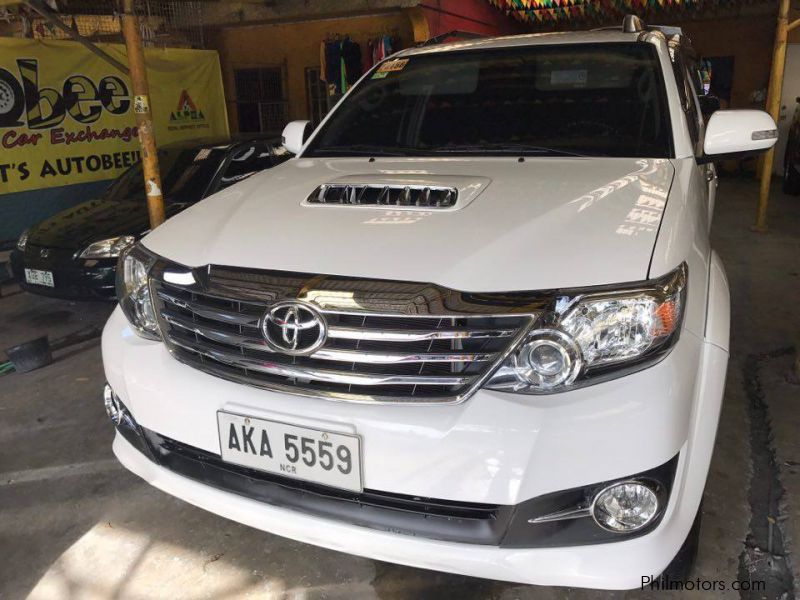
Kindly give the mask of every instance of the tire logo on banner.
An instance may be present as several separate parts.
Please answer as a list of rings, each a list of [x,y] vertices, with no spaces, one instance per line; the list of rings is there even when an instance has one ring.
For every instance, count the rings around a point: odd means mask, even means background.
[[[9,113],[13,109],[15,101],[15,94],[13,89],[10,84],[0,78],[0,115]]]

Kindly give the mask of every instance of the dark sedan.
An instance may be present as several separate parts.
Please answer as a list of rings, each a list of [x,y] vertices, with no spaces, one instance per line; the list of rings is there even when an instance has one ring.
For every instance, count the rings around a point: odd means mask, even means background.
[[[24,232],[10,258],[12,274],[24,289],[34,293],[69,299],[115,299],[115,261],[123,249],[148,232],[149,226],[141,165],[135,165],[114,181],[101,198],[86,201],[45,220]],[[290,155],[275,140],[251,139],[246,141],[217,143],[209,142],[168,146],[158,151],[167,218],[206,197],[256,173],[285,161]]]

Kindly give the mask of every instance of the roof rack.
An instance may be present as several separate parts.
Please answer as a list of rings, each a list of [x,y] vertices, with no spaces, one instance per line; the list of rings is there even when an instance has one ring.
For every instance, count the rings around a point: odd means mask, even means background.
[[[622,29],[624,33],[637,33],[645,31],[646,28],[642,20],[636,15],[628,14],[624,16],[623,22]]]
[[[593,31],[616,30],[620,30],[626,33],[639,33],[651,31],[658,31],[664,34],[665,38],[671,38],[675,36],[684,36],[682,29],[678,26],[650,25],[646,24],[641,18],[633,14],[629,14],[624,17],[622,26],[610,26],[593,29]]]
[[[448,41],[452,38],[463,40],[479,39],[485,37],[484,35],[473,32],[458,30],[454,30],[437,35],[417,44],[416,47],[424,47],[441,43]]]

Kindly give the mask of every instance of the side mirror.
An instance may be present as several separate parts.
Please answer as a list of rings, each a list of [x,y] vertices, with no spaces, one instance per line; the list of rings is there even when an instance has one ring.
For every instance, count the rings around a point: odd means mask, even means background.
[[[282,144],[287,150],[293,154],[298,154],[307,138],[310,121],[306,120],[298,120],[287,123],[282,133]]]
[[[713,159],[739,158],[749,156],[768,150],[776,143],[778,136],[778,129],[773,119],[768,113],[758,110],[719,110],[711,116],[706,128],[704,143],[704,154]]]

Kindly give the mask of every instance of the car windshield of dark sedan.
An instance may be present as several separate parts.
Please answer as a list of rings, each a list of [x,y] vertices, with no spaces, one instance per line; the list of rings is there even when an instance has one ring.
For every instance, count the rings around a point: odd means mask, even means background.
[[[225,148],[196,148],[192,149],[163,149],[158,151],[163,196],[168,202],[183,203],[193,203],[201,200],[225,155]],[[113,183],[106,193],[106,198],[114,200],[124,200],[139,199],[144,196],[144,181],[141,163],[132,167]]]
[[[671,156],[671,135],[662,73],[655,47],[646,43],[570,44],[423,54],[387,60],[356,87],[328,120],[304,152],[304,157],[360,156],[519,155],[563,156],[574,155],[663,158]]]

